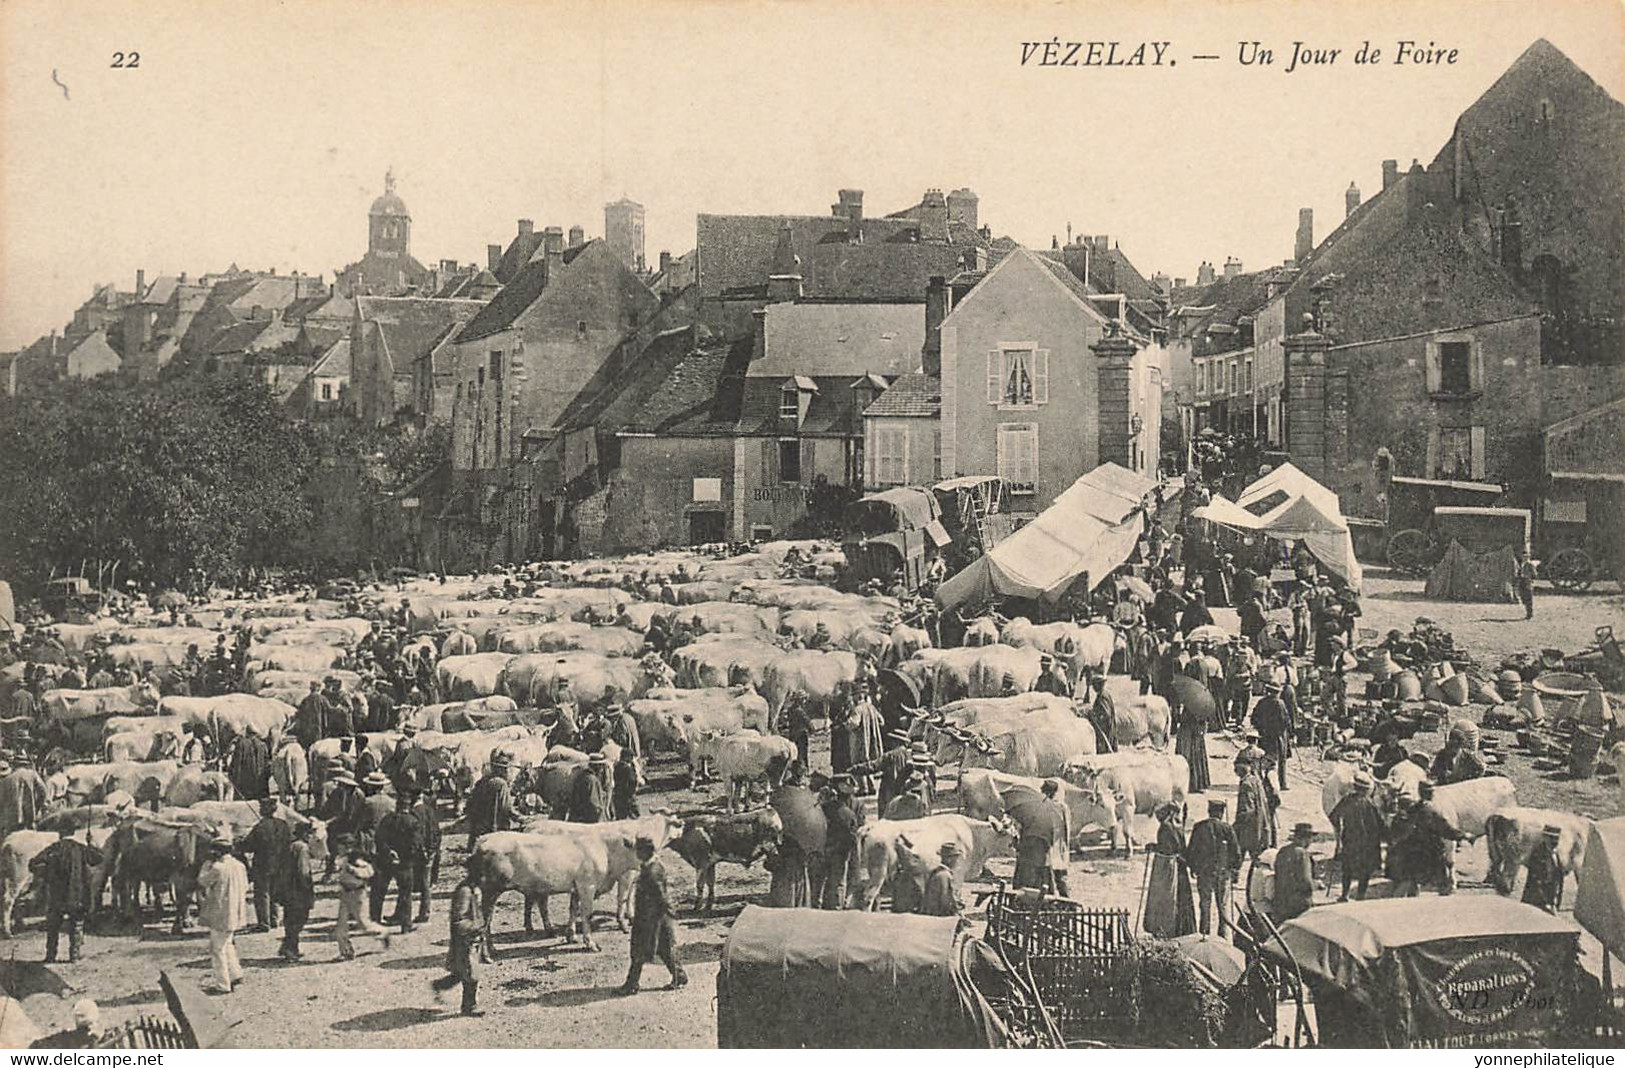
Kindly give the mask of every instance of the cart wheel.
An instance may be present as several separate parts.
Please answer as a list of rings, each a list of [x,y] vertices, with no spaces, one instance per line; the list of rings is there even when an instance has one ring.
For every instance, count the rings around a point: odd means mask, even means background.
[[[1546,578],[1559,589],[1566,590],[1583,591],[1589,588],[1594,578],[1594,566],[1589,554],[1582,548],[1568,548],[1559,551],[1544,569]]]
[[[1422,530],[1408,529],[1398,532],[1389,539],[1387,547],[1387,556],[1390,566],[1400,572],[1411,574],[1421,574],[1430,568],[1436,556],[1436,546],[1432,538]]]

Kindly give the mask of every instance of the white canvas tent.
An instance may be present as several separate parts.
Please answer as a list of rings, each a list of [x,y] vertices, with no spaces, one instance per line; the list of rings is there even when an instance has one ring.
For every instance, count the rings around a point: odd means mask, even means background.
[[[1358,591],[1364,574],[1354,555],[1352,537],[1335,494],[1288,462],[1271,471],[1247,487],[1234,503],[1216,495],[1209,504],[1195,510],[1193,516],[1236,529],[1260,533],[1281,540],[1300,539],[1326,568],[1339,576]]]
[[[1145,526],[1144,503],[1156,483],[1110,462],[1082,476],[1045,511],[940,586],[935,597],[944,608],[1011,595],[1057,601],[1079,575],[1087,571],[1093,586],[1130,557]]]
[[[1574,907],[1574,921],[1595,936],[1610,954],[1625,960],[1625,816],[1596,822],[1590,829]]]

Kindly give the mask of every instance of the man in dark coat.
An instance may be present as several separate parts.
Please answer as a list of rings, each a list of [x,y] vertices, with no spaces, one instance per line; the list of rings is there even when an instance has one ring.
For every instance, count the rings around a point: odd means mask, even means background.
[[[327,706],[327,711],[325,727],[327,737],[350,738],[355,732],[353,709],[347,696],[343,693],[340,681],[335,677],[329,677],[326,681],[326,690],[323,695]]]
[[[1222,935],[1229,926],[1229,894],[1239,878],[1241,848],[1233,828],[1225,819],[1226,802],[1215,799],[1208,802],[1208,818],[1197,823],[1190,833],[1186,854],[1187,865],[1196,877],[1199,906],[1199,927],[1202,934],[1211,933],[1214,910],[1218,912],[1218,931]]]
[[[1070,698],[1073,694],[1073,688],[1063,675],[1057,668],[1054,657],[1047,653],[1041,655],[1041,671],[1034,688],[1034,692],[1051,694],[1057,696]]]
[[[1018,818],[1020,831],[1016,845],[1016,866],[1013,879],[1015,887],[1049,888],[1051,880],[1050,856],[1058,839],[1064,839],[1066,831],[1064,817],[1049,800],[1053,794],[1045,782],[1045,801],[1022,810],[1025,816]]]
[[[918,911],[922,914],[933,916],[959,916],[961,911],[960,889],[953,867],[960,859],[961,851],[957,843],[950,841],[939,847],[941,861],[927,876]]]
[[[284,938],[278,956],[287,961],[296,961],[302,958],[299,941],[315,902],[314,873],[308,839],[312,825],[306,822],[293,829],[293,839],[282,863],[279,895],[283,910]]]
[[[611,797],[612,814],[614,819],[634,819],[641,814],[637,798],[638,774],[634,752],[629,748],[623,748],[619,758],[612,770]]]
[[[886,733],[886,747],[878,758],[853,769],[866,774],[878,774],[877,811],[883,814],[892,800],[903,792],[909,777],[910,738],[907,729],[894,729]]]
[[[1455,843],[1466,837],[1434,801],[1434,783],[1424,780],[1418,787],[1420,801],[1411,814],[1405,846],[1406,869],[1401,878],[1400,896],[1415,896],[1421,886],[1438,885],[1440,895],[1453,894],[1455,886],[1454,871]]]
[[[368,709],[366,729],[375,732],[384,732],[396,729],[396,703],[385,687],[381,686],[375,679],[369,681],[365,691]]]
[[[1521,900],[1553,914],[1561,904],[1565,874],[1559,862],[1557,851],[1562,831],[1559,826],[1545,826],[1540,842],[1533,847],[1526,861],[1527,869],[1526,883]]]
[[[69,962],[77,962],[81,955],[83,922],[93,902],[92,870],[104,863],[102,851],[88,844],[88,831],[82,832],[85,840],[72,834],[63,834],[58,841],[48,846],[29,863],[37,893],[43,899],[46,918],[45,964],[57,961],[60,931],[66,926],[69,938]]]
[[[328,701],[322,694],[320,684],[312,680],[309,694],[301,701],[296,712],[293,730],[302,747],[308,752],[318,740],[327,737],[327,720],[330,709]]]
[[[269,796],[270,766],[270,755],[266,741],[253,732],[245,732],[235,740],[229,761],[228,773],[238,798],[242,800],[257,800]]]
[[[430,916],[433,882],[438,879],[442,833],[434,795],[430,792],[413,796],[411,809],[419,824],[422,833],[423,851],[414,868],[413,878],[418,890],[419,904],[415,921],[419,923],[427,922]]]
[[[466,1016],[477,1016],[477,994],[484,933],[482,899],[477,872],[471,867],[466,872],[453,894],[450,905],[450,940],[446,963],[449,975],[431,981],[437,1000],[452,987],[462,984],[461,1013]]]
[[[425,864],[427,856],[422,827],[412,808],[415,799],[411,793],[404,793],[396,799],[395,809],[379,823],[376,833],[375,877],[371,889],[370,912],[373,923],[383,923],[383,908],[391,881],[398,886],[397,910],[389,922],[399,924],[403,935],[414,930],[412,907],[416,872]]]
[[[358,833],[361,825],[364,800],[354,776],[349,770],[341,768],[329,779],[332,789],[322,807],[321,817],[328,827],[330,837],[336,840],[339,836]]]
[[[1351,884],[1356,887],[1355,895],[1360,901],[1365,899],[1370,877],[1381,867],[1381,844],[1385,830],[1381,813],[1370,797],[1374,781],[1370,774],[1362,770],[1356,773],[1353,792],[1343,798],[1333,809],[1330,818],[1338,836],[1342,875],[1342,901],[1349,900]]]
[[[1095,729],[1097,740],[1097,752],[1105,753],[1117,751],[1113,731],[1116,716],[1114,700],[1106,688],[1106,675],[1098,670],[1090,673],[1088,677],[1089,687],[1097,694],[1089,712],[1088,717]]]
[[[655,855],[655,844],[649,836],[639,836],[634,846],[641,865],[636,883],[630,941],[631,961],[626,980],[617,992],[624,995],[637,994],[643,965],[658,957],[670,972],[672,990],[686,985],[688,978],[677,957],[674,912],[668,889],[665,869]]]
[[[278,894],[282,868],[292,841],[292,832],[288,823],[276,815],[277,800],[263,797],[260,802],[261,817],[242,842],[241,848],[252,855],[253,900],[256,919],[255,932],[265,932],[277,923]]]
[[[865,821],[862,804],[855,796],[855,781],[848,775],[837,775],[833,781],[833,789],[823,804],[827,829],[824,852],[825,867],[820,906],[828,911],[845,908],[848,883],[856,865],[856,845],[859,832]]]
[[[469,849],[471,853],[479,837],[484,834],[511,829],[514,815],[509,777],[511,761],[507,753],[500,751],[492,756],[490,770],[475,786],[469,796],[466,808],[466,819],[469,832]]]
[[[1260,746],[1275,762],[1280,790],[1288,789],[1286,763],[1290,753],[1290,741],[1292,725],[1288,711],[1281,697],[1282,688],[1280,684],[1272,682],[1265,685],[1265,694],[1256,704],[1251,715],[1251,723],[1258,732]]]
[[[1260,637],[1268,624],[1261,596],[1253,596],[1241,602],[1238,612],[1240,633],[1245,641],[1256,649],[1260,644]]]
[[[606,780],[609,769],[608,757],[601,752],[595,752],[589,758],[587,767],[575,778],[566,819],[573,822],[592,823],[604,822],[611,817]]]
[[[1256,858],[1271,846],[1271,811],[1259,761],[1250,761],[1240,767],[1241,775],[1237,789],[1236,809],[1233,825],[1236,838],[1243,854]]]
[[[1213,625],[1213,618],[1205,603],[1205,595],[1201,590],[1191,594],[1190,602],[1181,614],[1179,621],[1179,630],[1188,637],[1197,627]]]
[[[1274,867],[1274,886],[1271,912],[1276,923],[1283,923],[1300,915],[1312,906],[1314,892],[1313,863],[1309,848],[1313,838],[1313,826],[1306,821],[1295,824],[1290,843],[1278,851]]]

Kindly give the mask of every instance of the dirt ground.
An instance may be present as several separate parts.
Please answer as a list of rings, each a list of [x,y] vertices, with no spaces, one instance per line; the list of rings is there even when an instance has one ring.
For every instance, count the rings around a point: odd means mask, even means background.
[[[763,869],[720,868],[716,915],[681,919],[679,952],[692,981],[683,991],[662,990],[667,977],[658,963],[644,969],[645,992],[627,999],[613,994],[626,973],[628,942],[605,911],[597,917],[598,952],[522,932],[522,901],[510,893],[498,906],[494,927],[499,961],[487,968],[481,986],[482,1017],[464,1020],[456,1011],[456,993],[437,1006],[428,981],[442,974],[447,942],[445,907],[465,855],[466,840],[450,821],[432,922],[386,946],[362,938],[357,960],[338,963],[331,928],[337,905],[331,884],[324,884],[305,942],[305,962],[293,966],[277,961],[278,934],[242,935],[237,940],[248,977],[235,994],[212,999],[224,1015],[239,1018],[238,1043],[256,1047],[495,1047],[528,1046],[705,1047],[715,1046],[715,981],[721,948],[732,918],[749,901],[765,895],[768,879]],[[165,968],[182,984],[201,984],[207,977],[207,941],[201,930],[172,937],[166,921],[151,920],[139,928],[98,925],[86,941],[87,955],[80,964],[39,967],[44,937],[34,916],[8,947],[12,980],[31,1018],[46,1030],[66,1026],[72,1001],[84,995],[96,998],[111,1023],[145,1012],[164,1013],[157,972]],[[1375,575],[1367,576],[1363,624],[1381,633],[1425,614],[1446,628],[1482,662],[1493,666],[1504,654],[1543,647],[1582,648],[1598,624],[1610,623],[1625,634],[1625,598],[1616,591],[1567,596],[1541,591],[1535,621],[1523,621],[1521,606],[1438,603],[1420,596],[1420,582]],[[1564,808],[1601,818],[1619,814],[1619,786],[1612,772],[1583,783],[1518,751],[1510,735],[1497,738],[1522,803]],[[1097,834],[1074,858],[1069,879],[1073,896],[1091,904],[1124,907],[1137,919],[1146,857],[1115,858]],[[1328,858],[1333,850],[1319,792],[1328,767],[1316,752],[1295,753],[1277,822],[1284,831],[1301,819],[1317,826],[1316,852]],[[643,804],[685,813],[720,801],[715,786],[696,792],[685,789],[674,760],[654,763]],[[1233,738],[1217,733],[1208,739],[1215,795],[1234,800]],[[1487,893],[1483,842],[1465,850],[1458,863],[1464,893]],[[693,873],[681,859],[664,854],[673,887],[686,906],[693,892]],[[1009,878],[1014,862],[1006,856],[991,863],[992,873]],[[1442,738],[1421,736],[1416,746],[1436,750]],[[1194,818],[1205,812],[1205,797],[1189,799]],[[1141,842],[1155,830],[1151,820],[1140,820]],[[938,807],[951,811],[955,798],[947,789]],[[968,914],[976,927],[985,914],[973,908]],[[565,903],[553,901],[555,919]]]

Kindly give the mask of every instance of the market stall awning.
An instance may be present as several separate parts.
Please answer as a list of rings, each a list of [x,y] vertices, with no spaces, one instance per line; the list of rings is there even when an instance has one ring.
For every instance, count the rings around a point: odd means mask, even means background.
[[[1087,571],[1094,586],[1130,557],[1144,528],[1144,503],[1156,483],[1110,462],[1082,476],[1033,521],[1003,541],[940,586],[935,597],[944,608],[1008,595],[1057,601],[1079,575]]]
[[[1280,540],[1301,540],[1326,568],[1342,578],[1358,591],[1364,574],[1354,555],[1352,538],[1334,493],[1288,462],[1262,476],[1243,491],[1235,503],[1218,496],[1192,513],[1196,517],[1235,529],[1262,533]]]
[[[1594,936],[1614,956],[1625,959],[1625,816],[1596,822],[1590,831],[1574,906],[1574,920]]]

